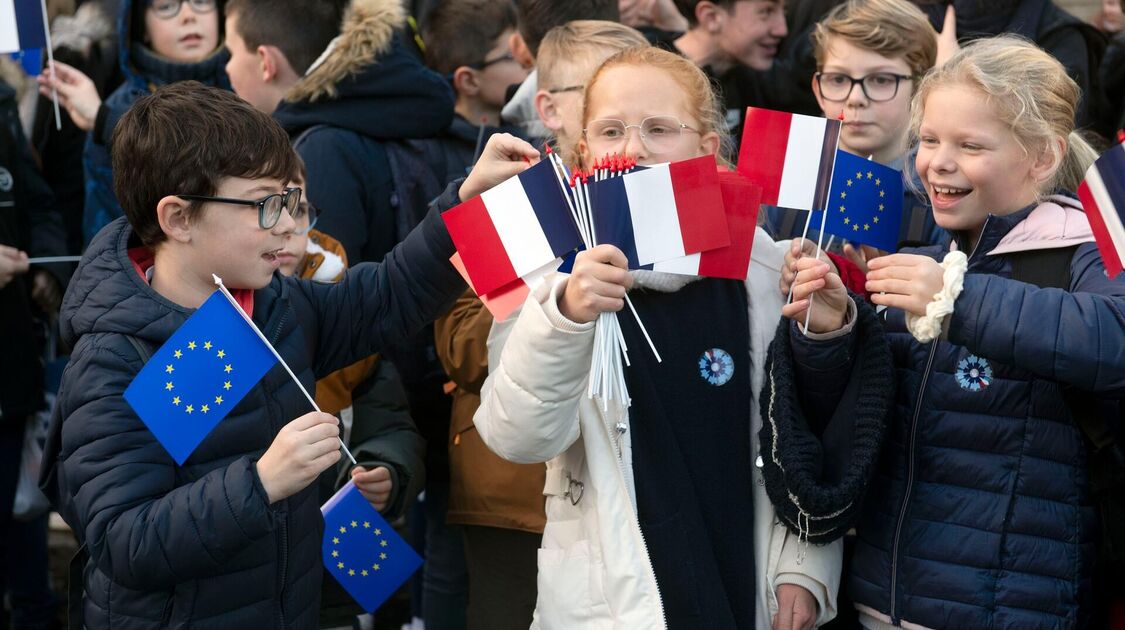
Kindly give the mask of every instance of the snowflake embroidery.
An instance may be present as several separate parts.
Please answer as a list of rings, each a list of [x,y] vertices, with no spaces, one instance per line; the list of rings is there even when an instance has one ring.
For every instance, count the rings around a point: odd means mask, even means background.
[[[722,386],[730,380],[734,372],[734,362],[730,354],[720,348],[713,348],[704,352],[700,358],[698,364],[701,377],[710,384],[716,386]]]
[[[955,374],[955,378],[961,388],[971,391],[976,392],[988,387],[993,379],[993,371],[986,359],[974,355],[970,355],[959,361]]]

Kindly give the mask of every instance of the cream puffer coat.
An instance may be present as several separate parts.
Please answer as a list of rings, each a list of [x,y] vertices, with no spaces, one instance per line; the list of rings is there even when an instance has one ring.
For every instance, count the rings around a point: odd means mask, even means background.
[[[490,348],[490,374],[482,391],[482,403],[473,420],[484,442],[501,457],[519,463],[547,462],[546,498],[547,523],[539,553],[538,598],[532,629],[620,628],[629,630],[666,627],[661,598],[636,514],[627,413],[611,406],[607,414],[585,395],[594,337],[592,324],[578,325],[560,315],[556,301],[567,276],[552,277],[531,294],[520,315],[494,327]],[[822,547],[803,544],[776,519],[758,468],[754,472],[754,531],[746,534],[754,543],[757,629],[768,629],[777,610],[776,588],[783,583],[798,584],[811,592],[818,602],[817,626],[834,618],[842,563],[841,541]],[[778,288],[779,273],[789,241],[776,243],[758,227],[747,281],[754,391],[760,391],[767,349],[776,328],[783,300]],[[756,400],[751,406],[751,444],[756,458],[761,421]],[[684,285],[646,287],[671,292]],[[624,433],[612,429],[619,420],[627,423]]]

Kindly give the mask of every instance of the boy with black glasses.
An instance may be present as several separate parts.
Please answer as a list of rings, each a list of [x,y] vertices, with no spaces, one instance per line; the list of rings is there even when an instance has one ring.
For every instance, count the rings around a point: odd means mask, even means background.
[[[379,264],[356,265],[339,284],[325,284],[280,276],[280,255],[300,216],[301,189],[287,186],[298,170],[287,134],[276,122],[230,92],[182,81],[139,100],[117,125],[112,151],[117,193],[127,216],[109,224],[89,246],[65,296],[59,320],[63,337],[74,349],[63,377],[45,456],[44,487],[88,553],[83,572],[85,627],[167,628],[180,627],[314,628],[318,624],[322,521],[316,477],[340,459],[336,417],[312,410],[285,369],[271,369],[179,466],[121,396],[146,361],[215,290],[212,274],[218,275],[308,390],[316,378],[367,356],[428,323],[465,288],[448,261],[454,249],[436,208]],[[434,204],[441,210],[521,171],[536,152],[524,143],[498,136],[466,183],[449,187]]]
[[[909,178],[908,157],[910,105],[917,81],[934,65],[937,47],[935,34],[925,15],[908,0],[852,0],[836,7],[817,25],[813,33],[814,54],[818,66],[810,86],[825,117],[843,121],[839,142],[840,149],[901,170]],[[917,197],[907,181],[899,241],[927,245],[945,238],[933,222],[925,200]],[[774,237],[779,239],[801,236],[807,213],[777,208],[767,208],[769,227]],[[877,254],[871,247],[858,252],[849,246],[843,251],[864,270],[866,258]],[[809,227],[815,241],[815,227]]]

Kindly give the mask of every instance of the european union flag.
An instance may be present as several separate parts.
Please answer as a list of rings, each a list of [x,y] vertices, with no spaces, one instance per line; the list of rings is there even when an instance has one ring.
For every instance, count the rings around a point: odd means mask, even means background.
[[[258,382],[277,360],[253,327],[220,291],[216,291],[165,343],[144,366],[126,390],[123,396],[177,463],[182,465],[203,439]]]
[[[854,242],[865,244],[891,252],[896,251],[902,217],[903,199],[903,185],[901,172],[838,149],[835,165],[824,231]]]
[[[422,559],[390,526],[361,494],[351,480],[321,507],[325,522],[322,555],[325,567],[365,611],[373,612],[403,584],[421,565]]]

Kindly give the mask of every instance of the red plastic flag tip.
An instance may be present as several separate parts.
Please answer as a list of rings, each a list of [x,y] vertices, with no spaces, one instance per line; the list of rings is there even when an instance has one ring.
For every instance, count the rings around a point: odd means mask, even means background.
[[[1125,143],[1125,129],[1119,129],[1117,132],[1117,141],[1120,143]]]
[[[839,121],[843,122],[845,119],[845,115],[844,110],[841,110],[837,118]]]
[[[553,153],[551,146],[547,143],[544,144],[544,149],[545,153],[549,155]]]

